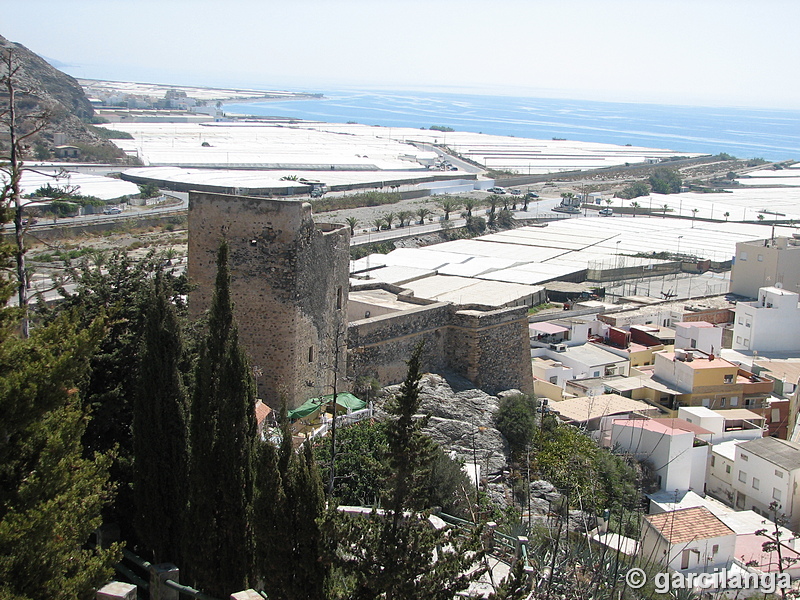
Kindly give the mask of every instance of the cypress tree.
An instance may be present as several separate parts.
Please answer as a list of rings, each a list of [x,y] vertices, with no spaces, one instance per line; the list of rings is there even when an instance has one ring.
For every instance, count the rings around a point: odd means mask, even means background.
[[[81,406],[76,384],[86,375],[89,359],[103,333],[102,323],[97,322],[80,331],[71,315],[65,315],[49,325],[33,329],[30,339],[20,339],[7,329],[0,330],[0,598],[50,598],[56,600],[92,597],[93,591],[107,580],[112,572],[111,566],[119,557],[118,549],[100,550],[84,548],[91,534],[101,523],[101,512],[114,494],[107,475],[111,457],[101,454],[84,459],[81,441],[88,419]]]
[[[182,521],[186,498],[185,485],[187,462],[187,397],[182,374],[184,350],[178,315],[168,293],[167,286],[161,273],[157,273],[144,307],[145,317],[142,334],[143,338],[139,363],[139,380],[133,408],[134,494],[136,510],[135,525],[138,536],[146,551],[156,563],[167,562],[181,564],[180,547]]]
[[[328,537],[336,542],[336,548],[330,558],[340,574],[340,596],[355,599],[385,598],[395,600],[450,600],[482,574],[482,569],[473,569],[482,559],[484,552],[480,544],[480,528],[465,540],[461,539],[450,529],[435,530],[424,514],[416,512],[422,496],[420,492],[436,458],[435,443],[421,431],[428,419],[416,417],[420,406],[419,388],[422,345],[418,345],[408,362],[408,372],[397,397],[388,405],[388,411],[393,417],[387,427],[389,460],[393,473],[389,481],[385,513],[374,511],[369,517],[347,517],[330,513],[324,524]]]
[[[325,498],[322,481],[310,446],[306,443],[300,453],[293,451],[288,424],[284,420],[282,444],[277,449],[269,443],[263,444],[260,454],[255,526],[257,537],[258,573],[263,578],[269,598],[277,600],[324,600],[328,571],[327,565],[321,560],[322,548],[322,536],[318,522],[325,509]]]
[[[189,417],[189,451],[188,519],[184,539],[183,564],[190,580],[202,591],[220,598],[252,586],[253,581],[254,559],[252,521],[253,513],[254,467],[257,433],[254,410],[255,388],[246,356],[240,345],[231,301],[227,243],[223,242],[219,249],[217,261],[218,269],[214,294],[208,320],[208,332],[201,344]]]

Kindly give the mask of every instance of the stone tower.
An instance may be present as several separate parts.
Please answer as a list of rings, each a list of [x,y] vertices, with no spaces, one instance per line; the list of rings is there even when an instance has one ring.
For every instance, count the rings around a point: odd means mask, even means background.
[[[341,225],[314,225],[310,203],[294,200],[281,200],[211,193],[191,192],[189,196],[189,253],[188,277],[196,287],[189,295],[189,307],[193,316],[199,316],[210,307],[216,273],[216,254],[222,239],[228,241],[232,300],[242,343],[254,368],[260,397],[277,410],[284,399],[290,409],[313,397],[332,392],[334,373],[338,369],[338,390],[344,387],[349,247],[349,229]]]

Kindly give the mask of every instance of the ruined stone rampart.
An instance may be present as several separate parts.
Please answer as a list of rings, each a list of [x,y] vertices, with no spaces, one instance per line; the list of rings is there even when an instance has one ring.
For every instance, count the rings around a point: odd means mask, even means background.
[[[452,371],[467,378],[481,388],[491,392],[514,388],[532,393],[533,383],[525,306],[492,310],[463,310],[458,306],[448,303],[436,303],[399,312],[353,322],[348,325],[348,377],[374,377],[384,385],[400,382],[406,374],[406,361],[418,343],[424,339],[426,345],[423,360],[423,370],[433,372]]]

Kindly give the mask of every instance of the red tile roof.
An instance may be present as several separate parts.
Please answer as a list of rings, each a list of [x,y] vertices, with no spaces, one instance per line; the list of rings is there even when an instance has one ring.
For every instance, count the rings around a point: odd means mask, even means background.
[[[677,544],[686,543],[698,539],[706,539],[730,535],[735,535],[735,532],[704,507],[693,507],[651,515],[646,515],[645,518],[655,530],[671,544]]]
[[[268,417],[272,411],[270,407],[264,404],[261,400],[257,400],[255,407],[255,413],[257,424],[260,426],[264,421]]]

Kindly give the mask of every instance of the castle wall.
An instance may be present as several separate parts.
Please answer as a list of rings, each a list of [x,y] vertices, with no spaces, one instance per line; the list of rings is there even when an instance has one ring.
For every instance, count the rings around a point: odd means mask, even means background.
[[[528,307],[517,307],[494,310],[464,310],[450,303],[436,303],[406,311],[379,316],[350,323],[348,327],[348,376],[354,378],[369,376],[374,377],[384,385],[401,382],[406,374],[406,361],[420,340],[425,340],[426,347],[423,359],[423,370],[435,372],[449,370],[465,377],[481,388],[491,392],[514,388],[533,393],[533,381],[526,314]]]
[[[279,408],[283,399],[291,409],[311,397],[330,392],[338,348],[340,374],[344,372],[345,320],[348,278],[349,232],[345,226],[317,228],[312,221],[310,204],[294,200],[280,200],[197,192],[191,192],[189,200],[189,255],[188,276],[196,288],[190,293],[189,308],[194,317],[210,308],[216,274],[216,254],[221,240],[226,239],[230,249],[231,294],[242,343],[253,365],[261,374],[257,379],[260,397],[273,408]]]

